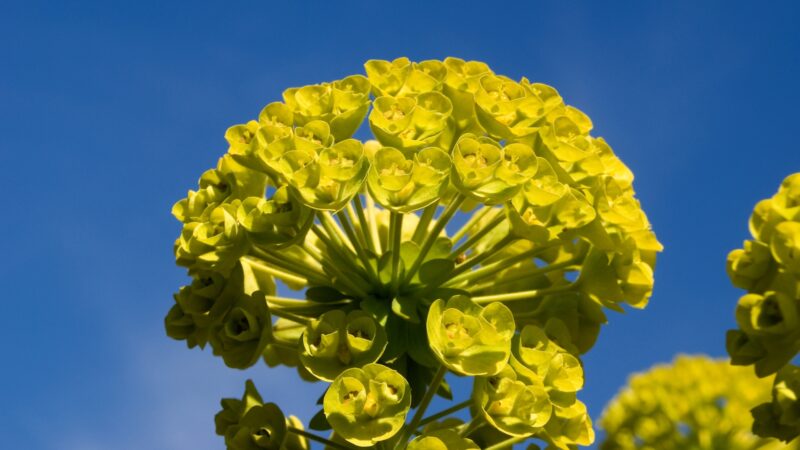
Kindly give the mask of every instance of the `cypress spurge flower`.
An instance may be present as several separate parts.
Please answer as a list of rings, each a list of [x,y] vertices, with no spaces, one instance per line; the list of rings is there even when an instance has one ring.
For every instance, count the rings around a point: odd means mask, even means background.
[[[509,309],[501,303],[493,303],[482,308],[463,296],[455,296],[446,301],[441,299],[435,301],[429,310],[426,325],[431,348],[441,363],[454,372],[464,375],[495,375],[505,366],[510,354],[510,341],[514,333],[514,319]]]
[[[326,418],[340,436],[354,444],[364,447],[389,439],[398,432],[403,425],[411,403],[411,392],[407,381],[398,372],[379,364],[367,364],[360,368],[347,369],[336,378],[324,396],[323,404]]]
[[[471,440],[460,436],[455,431],[446,429],[427,432],[411,441],[408,445],[407,450],[479,450],[479,447]]]
[[[603,450],[626,450],[660,448],[665,450],[722,448],[733,450],[757,449],[772,450],[798,448],[797,444],[784,445],[775,439],[762,438],[751,432],[752,421],[749,410],[770,397],[771,379],[758,379],[750,369],[730,365],[728,361],[711,359],[707,357],[680,355],[671,364],[661,364],[631,377],[626,385],[606,407],[599,422],[605,437],[599,448]]]
[[[369,60],[364,74],[285,90],[281,101],[269,103],[256,116],[226,130],[227,152],[172,209],[184,226],[174,248],[177,263],[195,280],[179,291],[164,323],[168,335],[196,348],[207,344],[231,368],[246,369],[261,359],[269,366],[283,365],[295,368],[302,380],[329,383],[322,408],[308,425],[319,432],[332,429],[330,439],[307,432],[289,418],[284,441],[252,434],[272,414],[265,405],[251,414],[232,445],[295,448],[290,439],[303,436],[331,448],[382,445],[387,450],[442,448],[506,447],[530,438],[559,449],[588,444],[593,437],[585,406],[576,397],[584,382],[581,355],[591,350],[606,319],[605,309],[624,310],[624,305],[644,308],[652,292],[656,254],[662,250],[633,191],[633,175],[604,139],[592,135],[593,123],[583,112],[567,104],[555,88],[524,78],[516,80],[494,73],[485,63],[449,57],[441,61]],[[730,272],[765,299],[769,290],[787,295],[796,262],[796,226],[800,202],[799,179],[790,178],[775,197],[759,206],[751,222],[756,240],[731,258]],[[747,310],[763,333],[738,332],[732,341],[740,360],[782,362],[790,352],[776,353],[775,348],[793,348],[794,335],[773,322],[771,299]],[[455,397],[447,380],[451,374],[476,377],[473,397],[433,414],[426,411],[435,396]],[[473,420],[463,425],[451,416],[469,405]],[[780,313],[791,323],[786,301],[777,301]]]
[[[271,320],[268,307],[263,293],[259,291],[250,296],[240,296],[211,335],[211,343],[214,353],[222,357],[226,365],[233,368],[244,369],[253,365],[261,356],[271,337]]]
[[[733,250],[728,256],[727,271],[734,285],[749,292],[738,300],[735,312],[738,329],[729,330],[726,337],[726,347],[734,365],[753,365],[757,375],[762,378],[777,373],[771,402],[766,402],[753,409],[754,424],[753,431],[760,436],[777,438],[788,442],[800,434],[800,422],[785,418],[782,408],[796,399],[792,385],[796,380],[796,368],[790,364],[800,350],[800,204],[800,173],[788,176],[773,196],[756,203],[748,226],[753,240],[745,241],[742,249]]]
[[[320,318],[311,321],[302,337],[302,348],[300,354],[300,361],[311,373],[323,380],[332,381],[347,368],[362,367],[366,364],[376,362],[382,354],[387,344],[387,338],[384,329],[372,316],[361,310],[357,310],[346,313],[340,310],[333,310],[323,314]]]

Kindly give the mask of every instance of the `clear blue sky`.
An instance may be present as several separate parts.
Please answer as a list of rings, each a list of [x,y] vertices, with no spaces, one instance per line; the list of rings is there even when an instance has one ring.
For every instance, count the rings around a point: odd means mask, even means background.
[[[800,97],[800,10],[789,2],[618,2],[617,10],[590,2],[468,2],[364,1],[270,2],[168,2],[142,0],[134,2],[2,2],[0,17],[0,181],[6,200],[1,226],[4,257],[0,261],[2,311],[0,389],[0,447],[55,450],[216,449],[224,445],[213,433],[212,418],[221,396],[240,395],[245,377],[254,377],[266,397],[306,417],[321,387],[295,382],[290,371],[259,369],[242,372],[229,370],[207,352],[191,351],[164,336],[162,319],[171,303],[171,294],[186,278],[174,264],[170,247],[180,228],[169,208],[225,150],[224,129],[254,116],[286,87],[333,79],[359,71],[365,59],[407,56],[418,60],[451,56],[487,61],[497,72],[556,85],[566,100],[592,116],[597,134],[604,136],[636,175],[635,188],[666,249],[657,265],[655,295],[647,310],[613,315],[594,350],[585,359],[588,382],[583,397],[595,416],[631,373],[684,352],[724,355],[724,331],[733,324],[733,308],[739,293],[729,285],[724,270],[725,255],[747,237],[746,222],[754,202],[773,193],[784,176],[800,169],[800,149],[797,138]]]

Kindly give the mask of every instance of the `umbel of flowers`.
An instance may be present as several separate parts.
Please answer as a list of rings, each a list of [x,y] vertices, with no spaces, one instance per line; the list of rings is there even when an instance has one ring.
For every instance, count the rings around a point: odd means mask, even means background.
[[[800,368],[790,363],[800,351],[800,172],[786,177],[775,195],[758,203],[755,207],[749,223],[752,240],[745,241],[742,249],[733,250],[728,257],[727,268],[732,284],[749,292],[739,300],[736,310],[737,329],[728,331],[726,343],[734,365],[753,365],[758,376],[764,377],[777,373],[773,388],[772,400],[753,408],[754,432],[761,436],[775,437],[788,442],[800,435]]]
[[[243,400],[225,399],[216,426],[230,449],[304,447],[313,439],[335,449],[376,446],[382,449],[503,448],[531,437],[561,450],[589,444],[595,439],[585,405],[576,398],[585,381],[580,356],[592,348],[609,309],[623,311],[623,305],[644,308],[651,294],[656,253],[662,250],[632,190],[633,175],[602,138],[593,137],[590,118],[565,102],[554,88],[522,78],[519,82],[493,73],[485,63],[450,58],[416,63],[402,59],[366,62],[366,76],[354,75],[335,81],[285,90],[282,101],[268,104],[255,119],[227,129],[228,152],[172,210],[184,226],[174,246],[177,264],[186,268],[193,281],[180,289],[166,318],[167,334],[194,347],[209,347],[230,367],[243,370],[259,362],[296,367],[303,380],[331,383],[309,428],[332,433],[325,437],[305,430],[296,419],[286,419],[275,404],[263,404],[250,384]],[[446,374],[474,377],[473,395],[436,414],[425,411],[435,395],[452,400]],[[366,120],[374,138],[364,141],[352,138]],[[277,281],[298,292],[297,298],[277,296]],[[471,419],[465,423],[450,416],[468,408]]]
[[[716,360],[703,356],[679,356],[670,364],[658,365],[645,372],[632,376],[627,386],[609,403],[600,420],[600,427],[605,433],[600,450],[628,450],[645,449],[678,450],[690,449],[703,450],[723,449],[728,450],[763,450],[796,449],[796,445],[787,446],[776,439],[758,437],[751,432],[750,408],[770,398],[771,379],[758,379],[750,369],[732,366],[726,360]]]

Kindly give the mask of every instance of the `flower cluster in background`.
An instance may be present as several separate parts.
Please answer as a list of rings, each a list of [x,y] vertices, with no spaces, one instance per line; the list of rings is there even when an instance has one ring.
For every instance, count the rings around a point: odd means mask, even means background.
[[[256,119],[227,129],[228,152],[172,210],[184,227],[175,244],[176,263],[188,269],[192,282],[179,290],[165,321],[168,336],[202,348],[208,345],[231,368],[244,369],[259,362],[296,367],[302,380],[331,383],[309,428],[330,433],[326,438],[310,432],[272,403],[265,404],[250,383],[242,400],[225,398],[216,426],[230,449],[307,447],[309,438],[335,448],[376,446],[381,449],[480,448],[496,450],[532,438],[561,450],[591,443],[595,437],[586,407],[576,396],[585,383],[581,355],[591,350],[606,319],[605,310],[646,306],[652,290],[656,254],[662,250],[632,189],[633,175],[603,139],[591,136],[592,121],[547,85],[495,75],[485,63],[454,58],[416,63],[401,57],[393,61],[368,61],[364,75],[284,91],[283,102],[270,103]],[[473,395],[436,414],[424,415],[434,395],[452,399],[446,374],[474,377]],[[352,137],[366,119],[375,139],[362,142]],[[277,296],[276,281],[303,293],[296,298]],[[466,424],[450,415],[468,407],[472,417]]]
[[[772,450],[798,448],[794,445],[788,447],[775,439],[757,437],[750,430],[752,422],[749,409],[770,397],[771,379],[758,379],[749,369],[731,366],[728,361],[711,359],[703,356],[678,356],[672,364],[656,366],[645,372],[631,377],[628,385],[609,403],[600,420],[600,425],[606,434],[600,446],[601,450],[680,449]]]
[[[736,319],[739,328],[728,332],[726,342],[733,364],[754,366],[756,375],[763,377],[777,373],[773,389],[772,400],[753,409],[754,430],[758,435],[776,437],[788,442],[800,435],[800,368],[790,363],[800,351],[800,172],[785,179],[774,196],[757,203],[750,219],[750,229],[753,239],[744,242],[743,248],[734,250],[728,255],[727,268],[732,284],[749,292],[738,300]]]

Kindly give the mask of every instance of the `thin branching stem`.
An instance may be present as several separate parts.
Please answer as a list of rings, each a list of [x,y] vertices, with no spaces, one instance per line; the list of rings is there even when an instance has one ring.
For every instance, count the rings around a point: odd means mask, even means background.
[[[448,206],[435,223],[433,227],[426,236],[421,246],[420,251],[413,263],[406,273],[402,284],[407,284],[415,275],[434,243],[436,239],[456,212],[465,199],[463,194],[457,193]]]

